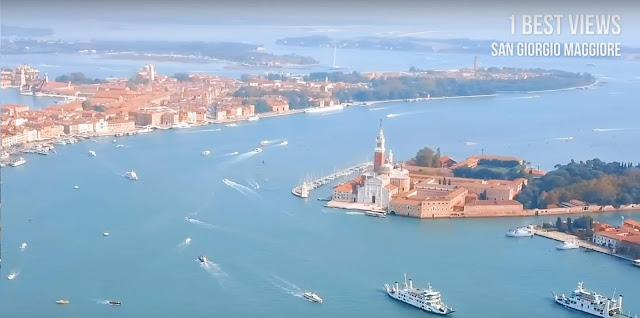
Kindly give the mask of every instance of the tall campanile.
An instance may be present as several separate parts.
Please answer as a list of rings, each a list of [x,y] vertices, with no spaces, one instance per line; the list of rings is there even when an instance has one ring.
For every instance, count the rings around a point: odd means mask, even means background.
[[[379,167],[383,164],[384,164],[385,154],[385,139],[382,126],[382,120],[380,120],[380,127],[378,135],[376,139],[376,147],[374,151],[374,171],[378,171]]]

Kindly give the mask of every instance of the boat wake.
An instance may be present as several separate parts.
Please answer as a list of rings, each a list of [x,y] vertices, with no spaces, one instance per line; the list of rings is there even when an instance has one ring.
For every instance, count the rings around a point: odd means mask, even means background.
[[[38,66],[43,67],[58,68],[63,66],[55,65],[44,64],[40,64]]]
[[[291,295],[296,297],[303,298],[304,291],[299,287],[292,283],[278,276],[274,275],[272,275],[272,277],[268,280],[271,284],[285,292]]]
[[[199,220],[189,217],[184,217],[186,218],[184,219],[193,224],[196,224],[205,227],[214,229],[218,228],[216,226]]]
[[[260,185],[255,181],[247,180],[247,183],[255,190],[260,189]]]
[[[200,266],[211,275],[215,277],[225,277],[229,275],[224,271],[222,269],[219,265],[213,262],[209,259],[208,259],[204,262],[200,262]]]
[[[567,137],[558,137],[553,139],[558,140],[566,140],[564,141],[572,140],[575,138],[571,136]]]
[[[186,239],[179,244],[178,243],[177,248],[181,250],[185,248],[190,245],[191,241],[191,238],[187,237]]]
[[[538,95],[534,95],[532,96],[524,96],[511,98],[510,100],[514,100],[529,99],[540,98],[540,96]]]
[[[410,115],[414,115],[419,114],[426,113],[426,111],[419,111],[414,112],[410,112],[396,113],[387,114],[386,117],[391,118],[406,116]]]
[[[606,128],[602,129],[600,128],[596,128],[592,130],[595,132],[604,132],[613,131],[617,131],[628,130],[625,128]]]
[[[366,214],[362,212],[358,212],[348,211],[350,212],[346,212],[346,214],[351,215],[362,215]]]
[[[464,145],[468,146],[472,146],[478,144],[475,142],[468,141],[464,143],[466,144]]]
[[[223,179],[222,182],[229,186],[233,188],[242,194],[246,196],[255,196],[259,197],[259,195],[252,189],[248,187],[235,182],[228,179]]]
[[[109,305],[109,300],[101,299],[93,299],[94,302],[98,304],[105,305]]]
[[[389,107],[378,107],[374,108],[370,108],[369,111],[377,111],[386,109]]]

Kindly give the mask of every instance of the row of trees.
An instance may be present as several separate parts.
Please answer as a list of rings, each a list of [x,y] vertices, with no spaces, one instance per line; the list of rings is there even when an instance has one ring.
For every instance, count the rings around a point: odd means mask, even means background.
[[[487,159],[481,159],[478,161],[478,165],[487,167],[502,168],[512,168],[516,167],[520,165],[520,162],[516,160],[509,160]]]
[[[613,162],[607,163],[597,159],[577,163],[573,160],[567,165],[556,165],[556,170],[550,172],[541,178],[532,180],[526,188],[514,198],[528,208],[546,208],[548,204],[557,204],[575,199],[589,203],[603,205],[620,205],[640,202],[640,167],[629,163]]]
[[[528,176],[518,167],[511,168],[505,171],[486,168],[478,168],[460,167],[453,170],[454,176],[458,177],[480,179],[487,180],[491,179],[508,180],[514,180],[518,178],[525,178]]]
[[[78,72],[74,72],[68,74],[62,75],[55,78],[56,83],[57,82],[70,82],[74,84],[95,84],[104,83],[107,81],[106,80],[95,78],[91,78],[87,77],[84,73]]]
[[[572,234],[576,234],[582,236],[585,238],[590,238],[593,234],[593,225],[594,221],[591,216],[582,216],[574,220],[570,217],[567,218],[565,223],[559,216],[556,221],[555,226],[558,231],[565,232]]]

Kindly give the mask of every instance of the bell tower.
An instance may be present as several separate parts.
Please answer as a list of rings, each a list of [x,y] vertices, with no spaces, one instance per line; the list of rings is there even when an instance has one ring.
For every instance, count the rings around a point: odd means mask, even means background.
[[[376,146],[374,152],[374,171],[378,171],[379,167],[385,162],[385,139],[382,126],[382,120],[380,120],[380,126],[378,135],[376,138]]]

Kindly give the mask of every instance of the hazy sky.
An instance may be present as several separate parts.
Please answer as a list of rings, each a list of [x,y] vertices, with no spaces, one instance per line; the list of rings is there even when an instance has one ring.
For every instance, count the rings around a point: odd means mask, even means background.
[[[384,32],[396,31],[410,33],[425,37],[468,37],[478,39],[518,40],[510,35],[509,16],[524,14],[621,14],[623,33],[620,39],[630,43],[640,42],[640,1],[624,1],[620,0],[600,1],[589,0],[575,1],[490,1],[368,0],[320,0],[224,1],[110,0],[106,1],[78,0],[2,0],[0,9],[2,23],[12,25],[49,27],[55,30],[56,38],[75,39],[138,39],[201,40],[205,41],[227,40],[250,41],[275,38],[285,35],[324,34],[333,36],[378,35]]]

